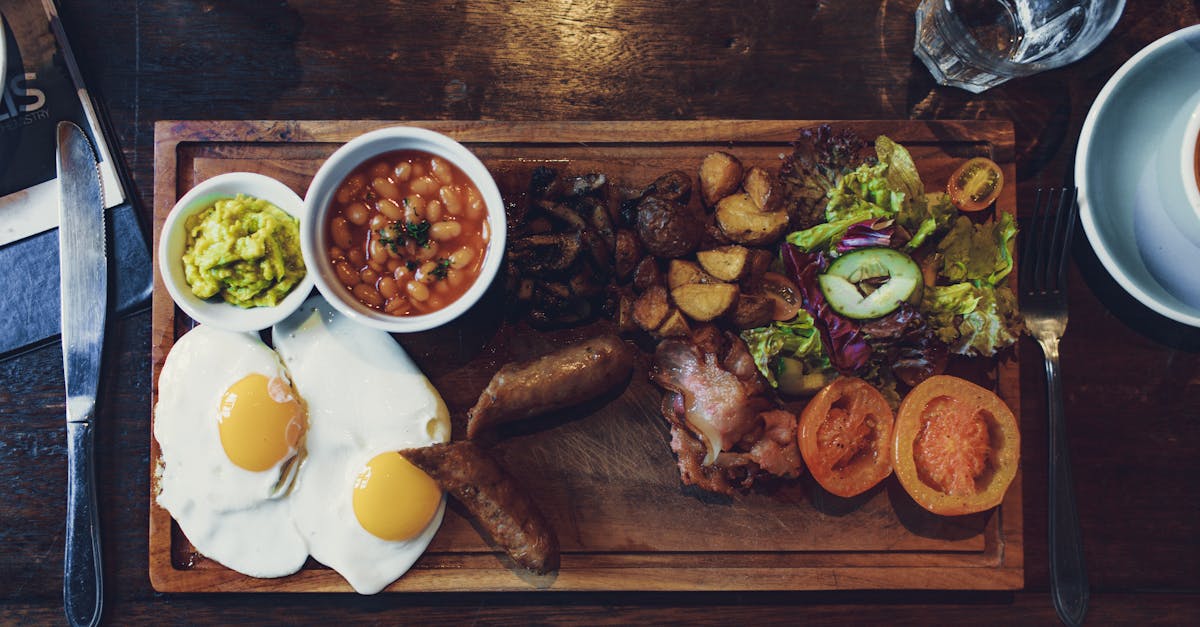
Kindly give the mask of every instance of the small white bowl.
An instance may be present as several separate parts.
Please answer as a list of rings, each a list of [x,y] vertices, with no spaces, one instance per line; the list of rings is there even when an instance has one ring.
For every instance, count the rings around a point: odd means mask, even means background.
[[[506,232],[506,220],[500,193],[491,175],[481,161],[465,147],[445,135],[421,128],[397,126],[368,132],[343,145],[322,164],[309,187],[304,201],[309,219],[301,222],[301,243],[305,261],[317,289],[331,304],[348,317],[365,325],[397,333],[425,331],[450,322],[471,308],[485,293],[494,279],[503,261]],[[379,155],[399,150],[416,150],[437,156],[455,165],[475,184],[486,206],[489,239],[480,273],[473,285],[459,298],[440,310],[420,315],[396,316],[372,309],[359,302],[341,284],[328,257],[330,242],[325,224],[332,198],[344,179],[359,165]]]
[[[305,276],[277,306],[244,308],[224,302],[221,298],[202,299],[193,294],[186,280],[181,260],[186,242],[186,221],[188,217],[211,206],[217,200],[235,197],[240,194],[265,200],[299,220],[302,230],[307,221],[304,202],[296,193],[279,181],[261,174],[238,172],[219,175],[201,182],[184,195],[174,206],[164,222],[157,257],[159,270],[169,294],[178,306],[193,319],[199,322],[232,331],[249,332],[267,328],[282,320],[299,308],[312,291],[314,275],[310,266]]]

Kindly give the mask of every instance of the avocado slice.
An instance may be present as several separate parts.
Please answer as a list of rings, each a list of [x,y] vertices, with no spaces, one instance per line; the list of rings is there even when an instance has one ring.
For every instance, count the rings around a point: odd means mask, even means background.
[[[912,258],[902,252],[889,248],[878,247],[854,250],[836,259],[825,272],[817,277],[819,286],[831,308],[843,316],[854,319],[868,319],[882,317],[896,310],[902,302],[916,303],[920,301],[923,285],[921,269]]]
[[[791,357],[779,357],[776,366],[776,375],[779,391],[784,394],[802,396],[812,396],[837,376],[837,372],[807,372],[802,361]]]

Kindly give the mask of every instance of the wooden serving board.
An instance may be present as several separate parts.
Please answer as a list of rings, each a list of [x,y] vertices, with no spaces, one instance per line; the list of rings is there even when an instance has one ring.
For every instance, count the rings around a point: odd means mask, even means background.
[[[493,448],[502,464],[522,482],[557,531],[563,550],[561,570],[547,577],[532,578],[512,568],[506,557],[490,548],[454,502],[427,552],[389,591],[645,590],[1020,589],[1024,582],[1020,474],[999,508],[975,516],[944,518],[927,513],[909,499],[894,477],[854,500],[830,496],[807,476],[776,492],[730,499],[682,487],[664,420],[656,413],[661,393],[646,378],[647,358],[643,358],[627,388],[607,401],[509,430]],[[396,124],[422,126],[450,135],[474,151],[493,172],[504,196],[527,187],[529,170],[540,163],[577,173],[601,171],[618,183],[638,188],[672,168],[694,173],[706,152],[724,148],[748,163],[775,169],[799,129],[821,121],[592,122],[162,121],[155,126],[155,248],[163,220],[177,199],[198,182],[229,171],[254,171],[278,178],[302,196],[320,163],[340,145],[366,131]],[[466,412],[497,368],[508,360],[528,358],[593,333],[604,323],[546,334],[501,321],[500,289],[493,289],[481,304],[446,329],[397,338],[442,393],[453,414],[455,438],[463,437]],[[338,574],[311,560],[298,574],[273,580],[245,577],[198,555],[151,494],[149,538],[150,576],[155,590],[167,592],[323,592],[352,590]],[[928,187],[939,186],[966,157],[984,155],[1000,163],[1009,181],[1015,180],[1013,130],[1008,122],[832,121],[869,139],[884,133],[909,148]],[[174,305],[156,274],[153,304],[152,360],[155,402],[159,371],[175,340],[193,325]],[[1014,411],[1019,411],[1017,360],[1013,356],[954,365],[959,371],[996,389]],[[1015,212],[1015,185],[1006,186],[997,205]],[[160,451],[151,436],[151,475]]]

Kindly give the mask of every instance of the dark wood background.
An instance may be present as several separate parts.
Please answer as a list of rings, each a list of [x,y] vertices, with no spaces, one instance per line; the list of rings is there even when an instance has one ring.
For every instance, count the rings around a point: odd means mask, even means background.
[[[661,2],[654,0],[490,2],[64,0],[60,8],[87,81],[104,98],[146,208],[153,188],[153,122],[160,119],[511,119],[515,120],[764,118],[769,119],[1012,119],[1016,129],[1020,207],[1029,207],[1036,187],[1064,181],[1086,111],[1106,80],[1130,56],[1162,35],[1200,21],[1200,2],[1130,2],[1114,32],[1096,51],[1075,65],[1009,83],[979,96],[937,86],[911,53],[915,2]],[[150,316],[145,311],[111,324],[103,381],[98,468],[106,570],[106,621],[112,624],[267,621],[547,623],[756,622],[1050,623],[1056,620],[1047,590],[1045,429],[1024,431],[1026,590],[1014,594],[933,592],[584,594],[268,595],[158,595],[151,590],[147,573],[147,494]],[[1130,299],[1104,271],[1082,237],[1074,249],[1070,324],[1062,346],[1068,424],[1092,594],[1089,623],[1200,623],[1200,415],[1200,331],[1169,322]],[[54,345],[0,363],[0,622],[60,622],[65,476],[61,355]],[[1022,415],[1045,413],[1040,356],[1031,340],[1022,340]]]

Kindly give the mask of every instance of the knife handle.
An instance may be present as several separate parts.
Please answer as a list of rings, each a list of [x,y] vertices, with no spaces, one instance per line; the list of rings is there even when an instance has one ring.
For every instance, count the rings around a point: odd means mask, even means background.
[[[66,616],[72,626],[93,626],[99,623],[103,599],[101,561],[93,455],[93,426],[91,422],[67,422],[68,450],[68,471],[66,544],[64,567],[64,604]]]

